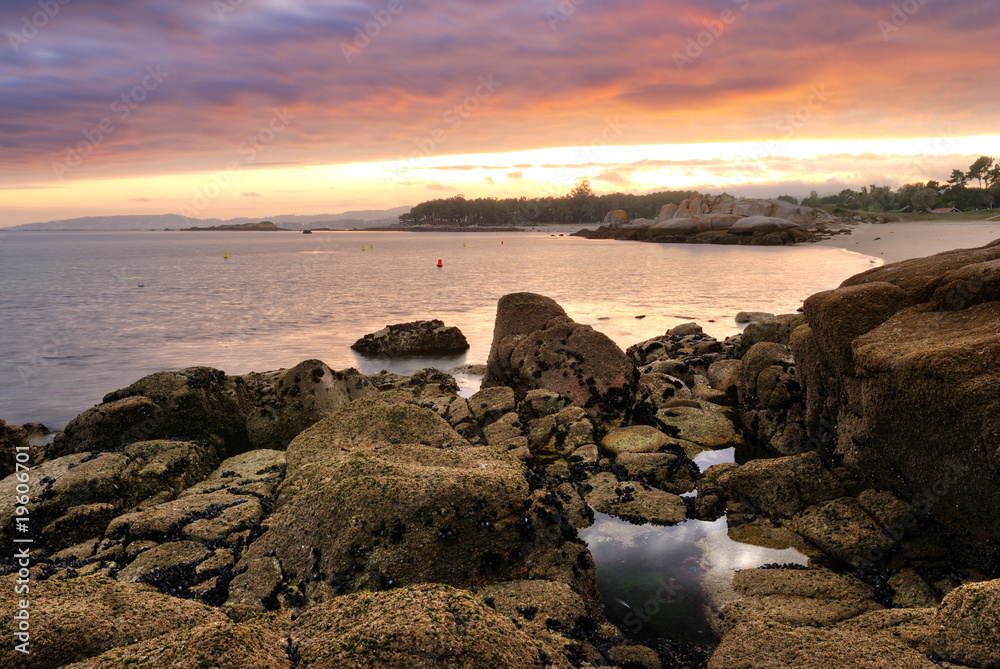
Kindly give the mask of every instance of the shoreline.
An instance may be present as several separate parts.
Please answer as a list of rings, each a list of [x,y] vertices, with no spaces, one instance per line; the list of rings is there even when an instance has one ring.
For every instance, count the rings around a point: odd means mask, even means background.
[[[975,248],[989,243],[1000,238],[1000,221],[922,221],[883,223],[858,223],[849,225],[851,233],[838,235],[814,243],[819,246],[838,248],[882,260],[886,264],[935,254],[961,248]]]

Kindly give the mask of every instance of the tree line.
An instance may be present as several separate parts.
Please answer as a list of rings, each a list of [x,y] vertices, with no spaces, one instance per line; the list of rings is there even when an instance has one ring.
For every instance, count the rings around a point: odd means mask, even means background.
[[[620,209],[627,212],[629,220],[637,218],[655,218],[664,204],[678,204],[698,191],[665,191],[639,195],[620,192],[602,195],[593,194],[589,181],[583,180],[563,197],[517,198],[485,198],[467,199],[462,195],[423,202],[399,217],[402,225],[434,224],[487,227],[560,223],[588,224],[601,221],[607,212]],[[1000,163],[993,157],[981,156],[965,171],[954,169],[946,184],[935,180],[906,184],[895,190],[889,186],[865,185],[859,190],[845,189],[834,195],[821,196],[815,190],[802,200],[790,195],[782,195],[777,198],[799,205],[871,212],[921,212],[936,208],[956,208],[964,211],[1000,207]]]
[[[678,204],[697,193],[694,191],[667,191],[641,195],[621,193],[599,195],[593,194],[589,181],[583,180],[563,197],[517,198],[485,198],[467,199],[462,195],[424,202],[416,206],[408,213],[400,215],[400,222],[405,225],[436,223],[463,226],[495,226],[561,223],[574,223],[578,224],[600,222],[608,211],[621,209],[626,211],[630,220],[636,218],[655,218],[664,204]]]
[[[941,183],[935,180],[906,184],[895,190],[888,186],[869,185],[858,190],[846,189],[837,194],[820,197],[817,191],[812,191],[809,196],[800,201],[793,196],[782,195],[778,198],[797,204],[814,207],[822,206],[852,210],[883,212],[922,212],[937,208],[954,208],[965,211],[1000,207],[1000,164],[994,157],[982,156],[969,166],[969,170],[954,169],[946,183]]]

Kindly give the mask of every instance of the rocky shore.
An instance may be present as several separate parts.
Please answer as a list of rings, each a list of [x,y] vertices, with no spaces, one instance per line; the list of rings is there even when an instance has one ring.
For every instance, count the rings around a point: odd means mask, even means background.
[[[501,298],[482,389],[466,400],[451,375],[428,368],[409,377],[333,369],[309,359],[291,369],[236,377],[205,367],[153,374],[111,394],[69,423],[50,444],[28,447],[28,431],[0,422],[0,453],[31,452],[31,656],[19,653],[10,634],[0,646],[3,667],[267,667],[289,669],[336,667],[814,667],[999,667],[1000,658],[1000,242],[988,246],[887,265],[848,279],[840,288],[810,297],[799,315],[744,314],[750,323],[741,335],[718,342],[691,322],[622,351],[605,334],[573,321],[557,303],[541,295],[518,293]],[[593,524],[595,511],[634,523],[664,525],[724,518],[731,539],[761,546],[797,549],[809,557],[808,566],[775,564],[737,571],[729,584],[711,590],[708,613],[717,642],[692,646],[662,641],[642,643],[607,618],[593,558],[577,531]],[[13,546],[18,477],[8,471],[0,484],[0,539]],[[699,468],[698,454],[736,447],[739,462]],[[16,561],[3,557],[7,593],[25,576]]]
[[[840,220],[824,211],[792,204],[782,200],[743,199],[730,196],[708,197],[696,194],[678,206],[673,204],[664,205],[656,219],[629,219],[626,212],[621,210],[608,212],[601,226],[595,230],[586,229],[578,231],[573,235],[591,239],[614,239],[666,243],[701,243],[706,244],[775,246],[817,241],[846,231],[840,225]]]

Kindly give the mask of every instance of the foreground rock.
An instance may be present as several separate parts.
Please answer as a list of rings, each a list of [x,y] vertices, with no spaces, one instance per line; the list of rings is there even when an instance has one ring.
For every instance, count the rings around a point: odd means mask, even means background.
[[[447,326],[440,320],[430,320],[388,325],[380,331],[365,335],[350,347],[365,356],[380,357],[432,356],[441,355],[456,355],[468,350],[469,345],[464,335],[457,327]]]
[[[115,648],[83,662],[66,665],[67,669],[134,669],[138,660],[145,669],[203,669],[207,667],[222,669],[242,669],[249,667],[264,669],[294,669],[294,648],[287,638],[282,638],[278,631],[257,623],[236,624],[230,621],[207,624],[202,623],[192,629],[174,631],[162,638],[155,638],[142,643]]]
[[[145,585],[118,583],[108,577],[83,577],[64,581],[48,580],[41,584],[33,584],[30,601],[32,606],[30,656],[16,652],[10,640],[0,645],[0,666],[16,669],[51,669],[99,655],[109,649],[161,637],[181,629],[225,622],[226,618],[222,613],[205,605],[164,595]],[[2,578],[4,587],[13,593],[15,576]],[[154,646],[166,645],[162,640],[153,642]]]
[[[219,462],[215,449],[197,443],[173,441],[148,441],[131,444],[118,453],[74,454],[47,461],[32,470],[32,479],[38,486],[27,507],[35,532],[36,547],[52,553],[89,538],[99,537],[112,519],[144,502],[172,499],[184,489],[206,477]],[[14,536],[14,513],[16,476],[9,476],[0,483],[0,538],[6,540]]]
[[[510,386],[520,398],[530,390],[543,388],[567,398],[570,403],[583,408],[592,416],[612,420],[628,414],[634,401],[638,380],[638,373],[634,365],[610,338],[588,326],[575,323],[558,304],[549,298],[531,293],[513,293],[499,299],[493,339],[483,387]]]
[[[439,585],[427,585],[401,589],[386,593],[362,593],[340,597],[310,609],[295,621],[294,634],[299,640],[298,652],[303,665],[317,669],[384,667],[401,669],[449,666],[488,669],[499,667],[543,667],[544,663],[533,639],[515,626],[511,620],[485,605],[470,593]]]
[[[255,541],[235,569],[244,572],[230,586],[230,607],[264,610],[280,592],[312,600],[357,589],[376,589],[434,581],[464,587],[510,578],[514,574],[565,578],[589,597],[596,591],[592,573],[565,574],[548,568],[545,553],[550,550],[578,552],[579,545],[564,545],[559,509],[531,494],[521,463],[504,448],[471,445],[434,411],[407,402],[405,396],[383,393],[380,397],[356,400],[299,435],[288,448],[288,473],[278,499],[278,510],[268,519],[268,530]]]
[[[1000,518],[993,510],[1000,505],[1000,450],[1000,270],[1000,239],[985,248],[960,250],[883,266],[848,279],[840,288],[812,296],[804,303],[808,325],[795,331],[791,344],[806,396],[806,423],[810,439],[828,446],[850,471],[876,489],[890,489],[921,512],[940,522],[962,555],[989,572],[1000,572]]]
[[[807,449],[805,423],[805,404],[790,347],[779,343],[761,342],[752,346],[743,358],[739,373],[738,395],[743,422],[758,442],[783,455],[793,455]]]

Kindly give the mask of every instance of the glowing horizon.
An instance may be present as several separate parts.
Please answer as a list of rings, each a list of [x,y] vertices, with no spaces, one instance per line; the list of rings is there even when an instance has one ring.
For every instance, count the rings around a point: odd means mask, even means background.
[[[29,4],[0,6],[0,96],[6,102],[0,125],[5,147],[0,173],[0,226],[90,215],[186,213],[208,218],[257,217],[389,208],[462,193],[468,197],[563,195],[585,177],[597,192],[691,189],[777,195],[943,179],[981,155],[1000,154],[1000,135],[986,134],[1000,101],[1000,91],[987,82],[1000,54],[988,48],[1000,6],[967,0],[923,4],[912,14],[893,19],[892,3],[852,0],[834,6],[815,0],[790,5],[773,0],[676,0],[651,6],[609,0],[500,2],[481,6],[447,0],[429,7],[400,0],[397,13],[379,14],[382,4],[254,0],[161,6],[90,0],[65,4],[36,31],[24,27]]]

